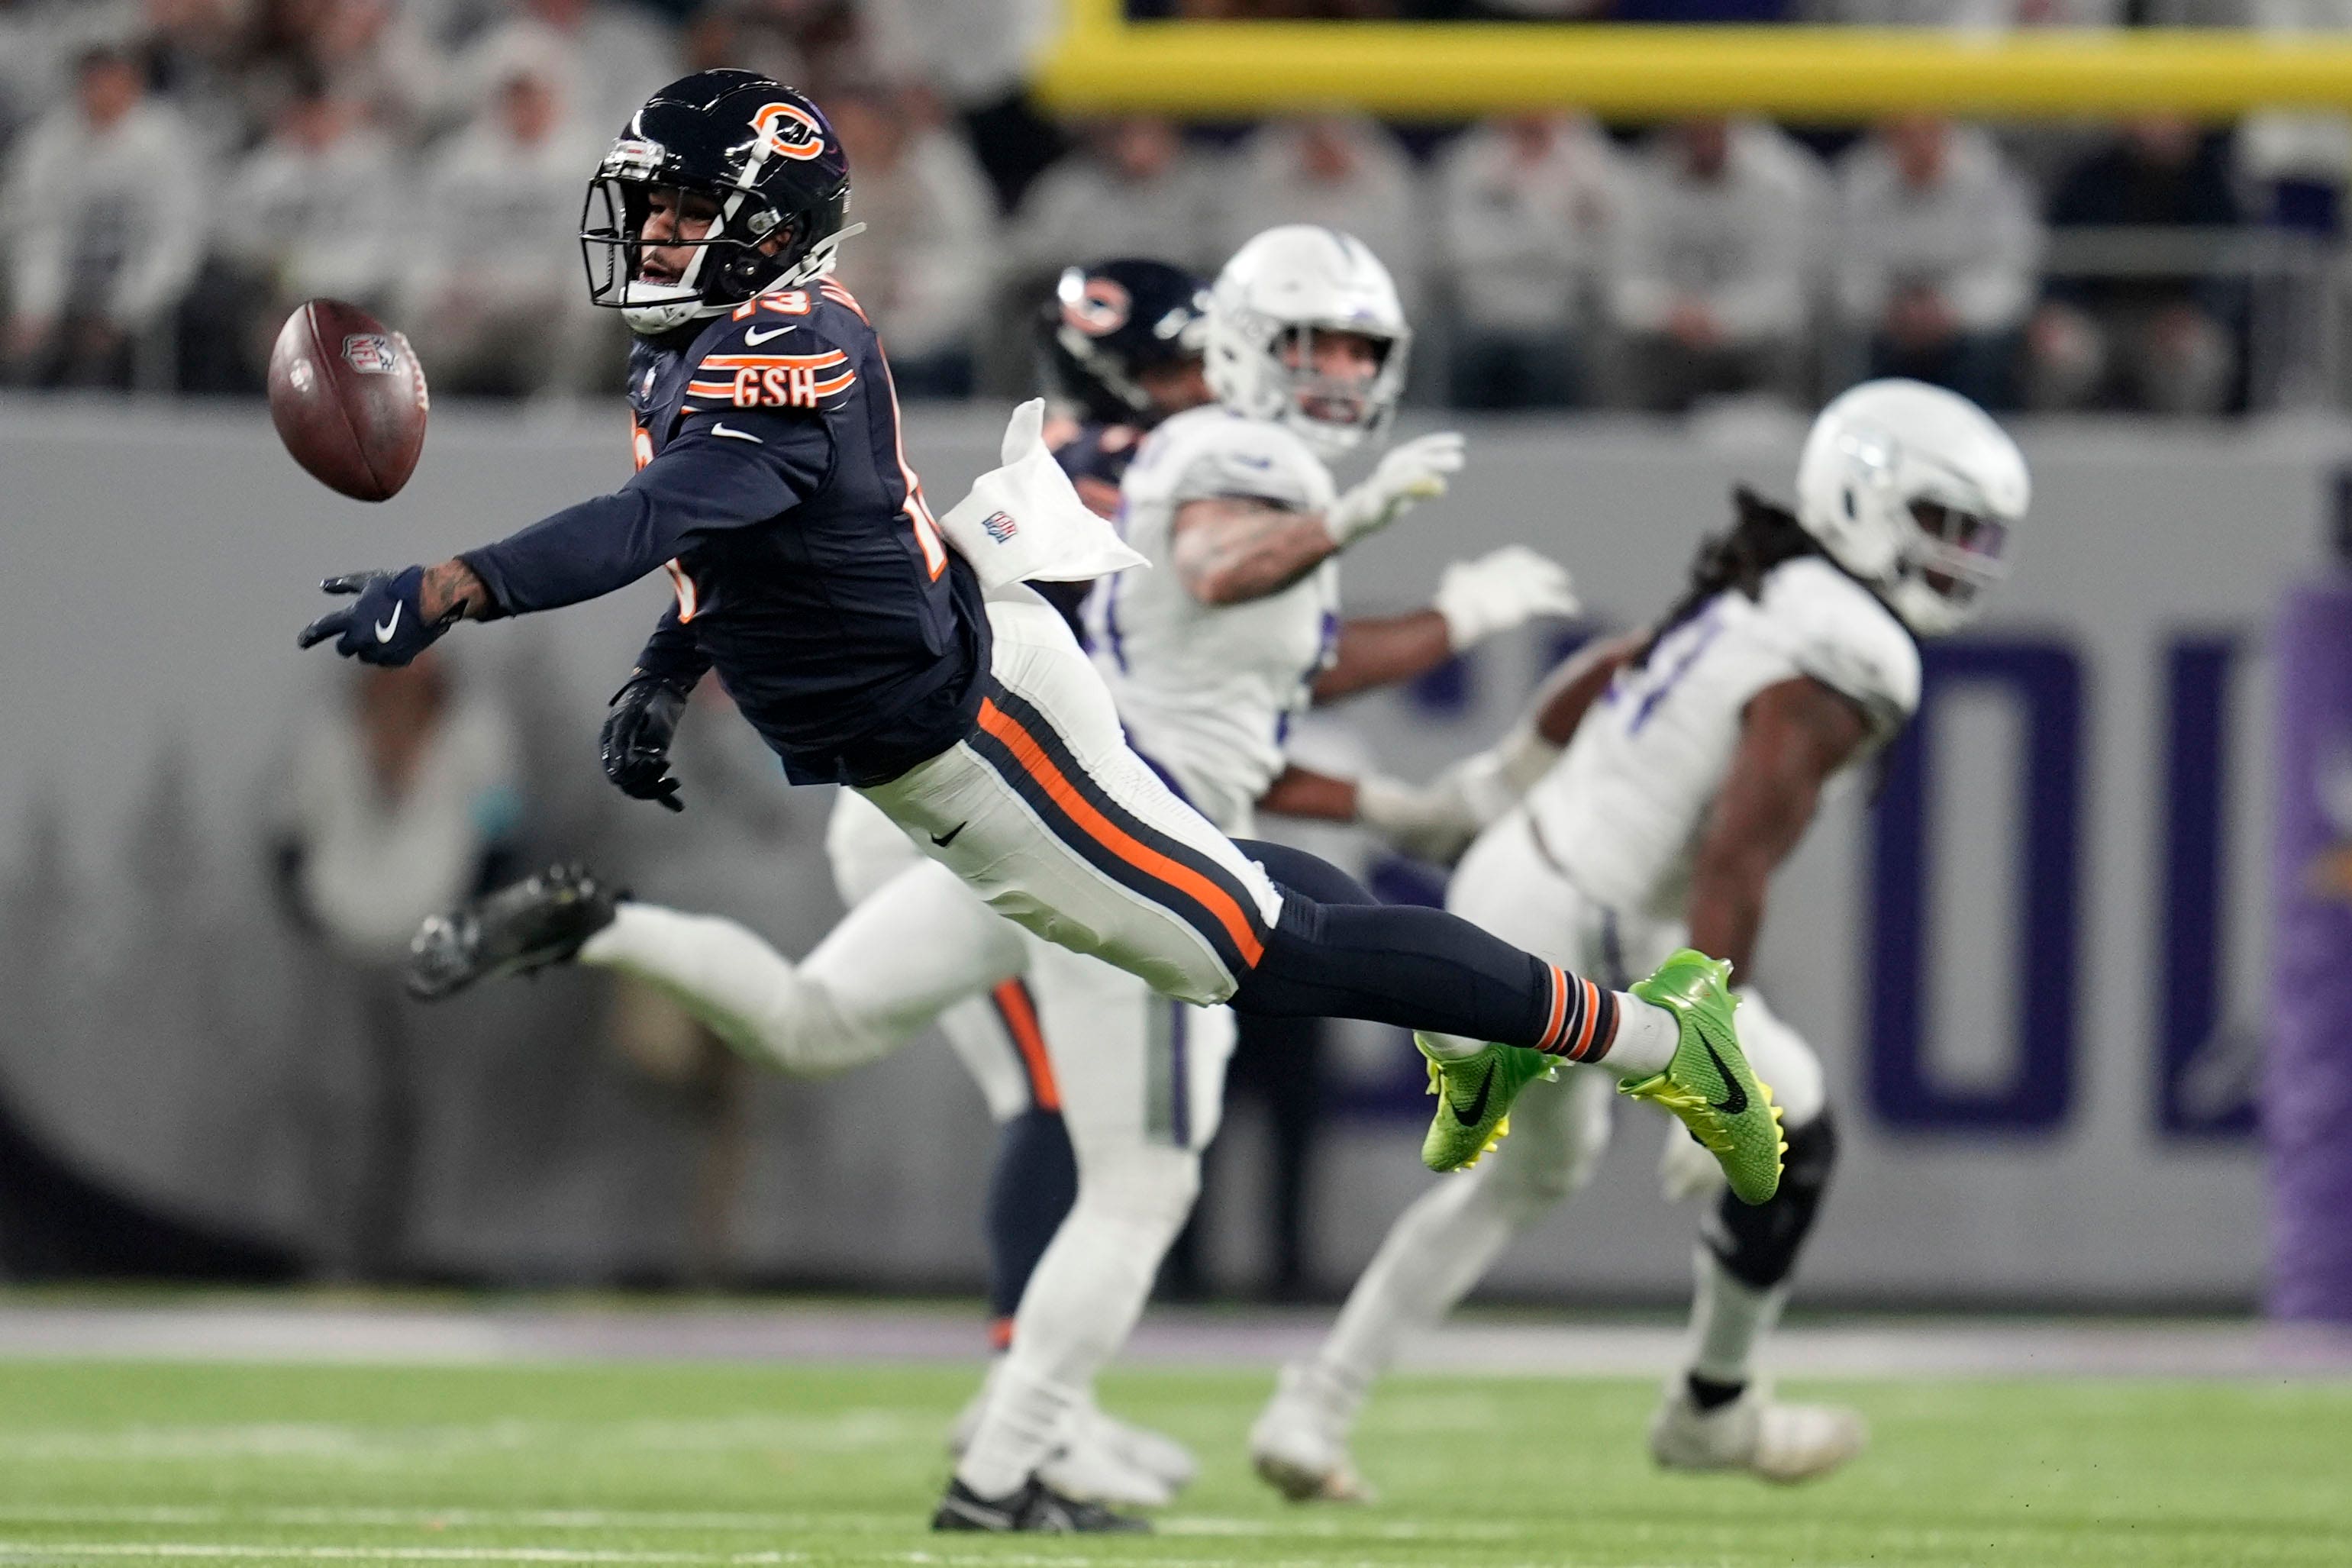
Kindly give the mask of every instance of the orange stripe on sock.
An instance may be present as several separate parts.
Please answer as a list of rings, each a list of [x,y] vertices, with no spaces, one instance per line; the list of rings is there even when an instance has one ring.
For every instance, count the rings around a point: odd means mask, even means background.
[[[1056,1082],[1032,998],[1024,982],[1014,978],[999,984],[991,994],[1023,1059],[1036,1109],[1056,1112],[1062,1109]]]
[[[1550,983],[1551,1000],[1548,1021],[1536,1048],[1549,1051],[1557,1044],[1564,1023],[1567,994],[1565,973],[1557,966],[1547,965]]]
[[[1581,1061],[1591,1046],[1598,1022],[1599,994],[1597,988],[1589,980],[1579,980],[1583,1005],[1583,1017],[1577,1042],[1567,1053],[1571,1060]]]
[[[1050,798],[1091,838],[1133,868],[1182,892],[1202,905],[1223,926],[1246,965],[1254,967],[1263,956],[1264,947],[1244,909],[1229,893],[1201,874],[1141,844],[1098,812],[1060,772],[1025,729],[984,697],[978,716],[981,726],[1006,746],[1023,769],[1045,787]]]

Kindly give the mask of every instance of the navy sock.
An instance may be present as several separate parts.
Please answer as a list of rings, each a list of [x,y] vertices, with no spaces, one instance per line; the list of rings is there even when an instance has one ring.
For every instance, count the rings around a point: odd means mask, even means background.
[[[1077,1179],[1074,1154],[1062,1114],[1057,1111],[1031,1108],[1000,1128],[986,1203],[986,1226],[990,1256],[990,1306],[1001,1337],[1009,1342],[1010,1323],[1039,1259],[1076,1201]]]
[[[1266,940],[1264,957],[1242,980],[1230,1004],[1239,1013],[1282,1017],[1351,1017],[1538,1048],[1578,1037],[1579,1005],[1604,1011],[1580,1059],[1597,1059],[1613,1037],[1614,1006],[1604,991],[1585,1001],[1580,982],[1457,917],[1421,907],[1361,902],[1324,903],[1277,876],[1285,898],[1280,920]]]

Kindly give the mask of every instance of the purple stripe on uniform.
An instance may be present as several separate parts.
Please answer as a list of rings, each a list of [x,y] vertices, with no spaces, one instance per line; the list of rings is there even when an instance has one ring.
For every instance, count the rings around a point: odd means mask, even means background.
[[[1130,735],[1129,742],[1129,748],[1147,767],[1165,784],[1180,801],[1197,811],[1198,807],[1170,770],[1135,744]]]
[[[1103,625],[1108,642],[1108,649],[1122,675],[1129,673],[1129,666],[1124,651],[1123,635],[1118,616],[1118,601],[1120,577],[1115,574],[1103,582],[1101,592],[1103,600]]]
[[[1184,1003],[1171,1001],[1169,1060],[1171,1071],[1170,1125],[1171,1141],[1178,1149],[1191,1148],[1188,1056],[1188,1006]]]

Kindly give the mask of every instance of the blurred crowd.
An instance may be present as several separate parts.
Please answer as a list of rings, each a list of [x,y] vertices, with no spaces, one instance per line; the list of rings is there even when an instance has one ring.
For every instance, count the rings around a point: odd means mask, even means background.
[[[1601,406],[1676,411],[1724,397],[1801,401],[1867,374],[1916,374],[2001,407],[2221,412],[2276,392],[2251,372],[2267,299],[2324,322],[2352,135],[2342,120],[2272,114],[2224,130],[2158,117],[2105,128],[1999,132],[1920,115],[1835,133],[1719,119],[1612,131],[1570,112],[1434,129],[1318,114],[1249,126],[1184,127],[1150,117],[1055,124],[1023,93],[1024,51],[1054,21],[1047,0],[0,0],[0,131],[10,223],[0,235],[0,375],[16,385],[257,392],[277,326],[296,300],[328,294],[370,306],[410,332],[442,393],[518,398],[607,390],[623,345],[618,322],[588,306],[574,238],[587,172],[647,90],[691,68],[748,64],[814,89],[850,150],[862,235],[845,248],[840,273],[883,328],[903,393],[945,398],[1026,386],[1029,314],[1062,266],[1119,253],[1152,254],[1210,271],[1243,238],[1275,221],[1323,221],[1365,238],[1399,276],[1422,330],[1414,395],[1472,408]],[[2352,0],[2230,0],[2126,6],[2121,0],[1734,0],[1670,7],[1633,1],[1136,0],[1141,15],[1822,19],[1994,26],[2230,20],[2284,27],[2352,25]]]

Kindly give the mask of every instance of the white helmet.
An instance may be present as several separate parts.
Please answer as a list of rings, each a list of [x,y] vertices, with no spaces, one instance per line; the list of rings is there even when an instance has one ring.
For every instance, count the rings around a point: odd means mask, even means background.
[[[1289,224],[1264,231],[1246,242],[1225,265],[1213,285],[1206,321],[1204,370],[1209,385],[1222,405],[1248,417],[1286,425],[1326,458],[1343,454],[1388,424],[1402,391],[1410,334],[1390,272],[1362,242],[1332,227]],[[1380,365],[1368,386],[1329,380],[1313,370],[1313,334],[1320,330],[1362,334],[1381,344]]]
[[[1830,403],[1819,415],[1805,443],[1797,475],[1798,521],[1847,572],[1871,584],[1913,632],[1927,637],[1951,631],[1975,616],[1985,588],[2006,574],[2011,540],[2028,508],[2031,486],[2025,460],[2013,440],[1976,404],[1950,391],[1912,380],[1885,378],[1856,385]]]

